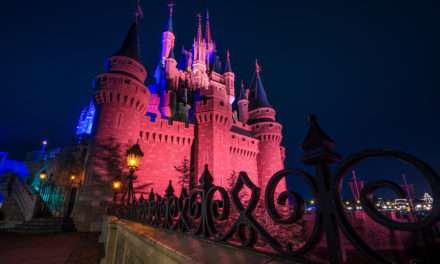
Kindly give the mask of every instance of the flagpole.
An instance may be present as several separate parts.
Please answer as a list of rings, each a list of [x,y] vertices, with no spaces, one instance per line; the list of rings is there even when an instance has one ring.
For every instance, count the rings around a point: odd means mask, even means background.
[[[143,19],[144,15],[141,4],[141,0],[137,0],[137,2],[135,14],[135,21],[137,28],[137,35],[138,33],[137,43],[139,54],[140,58],[141,56],[141,49],[140,40],[141,36],[139,28],[139,25],[140,19]]]

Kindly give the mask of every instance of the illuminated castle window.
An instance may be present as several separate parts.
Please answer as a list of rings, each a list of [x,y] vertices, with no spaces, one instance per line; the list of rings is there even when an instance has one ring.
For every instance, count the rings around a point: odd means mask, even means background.
[[[78,136],[89,135],[93,132],[92,131],[96,110],[93,101],[91,101],[88,107],[83,108],[81,112],[79,120],[76,129],[76,135]]]

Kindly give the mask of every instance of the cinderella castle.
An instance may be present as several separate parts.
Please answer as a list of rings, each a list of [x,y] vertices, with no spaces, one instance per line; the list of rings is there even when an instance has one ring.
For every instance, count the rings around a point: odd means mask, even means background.
[[[105,154],[99,147],[114,144],[120,146],[121,156],[133,144],[139,144],[144,154],[140,168],[136,171],[137,185],[146,185],[158,193],[163,193],[171,179],[177,185],[179,173],[175,168],[185,161],[189,162],[195,183],[207,164],[216,185],[226,186],[231,175],[245,170],[253,182],[263,189],[271,176],[277,171],[284,168],[285,150],[281,144],[282,138],[282,126],[276,119],[276,110],[269,102],[263,83],[258,62],[255,63],[255,74],[247,86],[243,82],[236,88],[236,76],[229,51],[221,52],[213,38],[208,12],[203,20],[199,15],[191,50],[182,49],[176,60],[175,35],[173,29],[173,5],[169,5],[169,17],[162,35],[162,45],[159,61],[151,77],[140,59],[139,20],[138,14],[120,48],[110,57],[105,60],[105,71],[97,76],[94,83],[94,102],[82,113],[77,130],[78,134],[90,134],[92,141],[83,182],[74,213],[76,225],[82,229],[97,229],[99,226],[102,201],[111,199],[110,185],[112,178],[99,164]]]

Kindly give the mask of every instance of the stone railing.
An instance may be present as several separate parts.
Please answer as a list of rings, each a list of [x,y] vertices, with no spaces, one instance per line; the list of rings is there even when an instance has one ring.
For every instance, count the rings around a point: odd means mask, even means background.
[[[197,264],[208,263],[213,264],[236,263],[256,263],[287,264],[283,260],[273,257],[257,254],[253,252],[218,244],[210,243],[203,240],[197,240],[179,233],[169,232],[135,222],[123,220],[113,217],[107,217],[104,222],[102,233],[102,238],[105,245],[105,257],[101,260],[101,264],[146,264],[150,263],[189,264]]]

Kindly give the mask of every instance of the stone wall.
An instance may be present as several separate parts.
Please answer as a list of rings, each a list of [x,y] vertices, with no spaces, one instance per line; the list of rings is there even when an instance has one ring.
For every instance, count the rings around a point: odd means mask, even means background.
[[[270,263],[274,264],[289,263],[293,262],[283,261],[268,257],[251,251],[223,245],[206,241],[184,234],[171,232],[148,226],[124,220],[120,220],[114,217],[107,217],[103,225],[101,241],[105,241],[105,257],[101,260],[101,264],[154,264],[158,263],[165,264],[177,264],[208,263],[212,264],[229,263],[250,263],[257,264]]]

